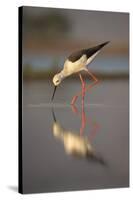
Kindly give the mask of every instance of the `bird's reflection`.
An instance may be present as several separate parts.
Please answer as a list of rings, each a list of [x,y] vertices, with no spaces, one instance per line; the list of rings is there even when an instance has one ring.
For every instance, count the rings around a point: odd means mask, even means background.
[[[80,158],[85,158],[88,160],[90,160],[95,161],[104,165],[105,163],[103,159],[97,154],[92,144],[91,143],[92,138],[96,133],[98,129],[98,124],[97,126],[96,122],[92,128],[91,132],[88,137],[84,135],[84,131],[87,121],[85,114],[84,105],[83,103],[82,105],[82,109],[81,114],[79,113],[77,108],[76,106],[72,106],[72,111],[78,115],[81,115],[81,125],[80,130],[81,131],[77,132],[63,128],[59,121],[57,121],[53,107],[52,109],[52,113],[54,121],[53,124],[53,133],[54,137],[61,141],[63,143],[65,151],[67,154],[68,155],[74,156]]]

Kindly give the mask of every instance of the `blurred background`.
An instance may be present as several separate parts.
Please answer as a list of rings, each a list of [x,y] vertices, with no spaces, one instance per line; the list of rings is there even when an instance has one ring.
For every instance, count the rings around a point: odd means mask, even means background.
[[[79,10],[75,10],[52,8],[48,8],[24,7],[23,10],[23,76],[24,80],[28,80],[50,78],[58,71],[63,67],[64,61],[72,52],[84,48],[88,48],[99,44],[106,41],[111,41],[109,45],[105,47],[101,53],[96,58],[91,65],[93,71],[98,74],[103,78],[128,78],[128,59],[129,53],[128,49],[129,37],[129,13],[104,12],[94,11]]]

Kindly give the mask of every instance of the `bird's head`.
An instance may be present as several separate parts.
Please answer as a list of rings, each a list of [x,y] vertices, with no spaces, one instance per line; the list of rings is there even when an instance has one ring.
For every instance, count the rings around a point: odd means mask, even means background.
[[[55,86],[58,86],[61,82],[62,79],[61,78],[60,73],[56,74],[53,78],[53,82]]]

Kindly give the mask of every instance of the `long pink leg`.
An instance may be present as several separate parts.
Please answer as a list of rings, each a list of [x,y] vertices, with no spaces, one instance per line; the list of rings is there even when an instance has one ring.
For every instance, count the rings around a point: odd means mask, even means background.
[[[79,74],[80,79],[82,84],[82,106],[84,103],[85,91],[85,83],[83,79],[81,74]]]
[[[82,103],[84,101],[85,91],[85,83],[83,79],[81,74],[79,74],[80,80],[81,80],[82,88],[82,92],[81,90],[80,95],[82,94]],[[74,96],[71,102],[71,106],[72,104],[73,106],[76,101],[79,95],[79,94],[78,94]]]
[[[95,85],[99,83],[99,81],[97,77],[95,75],[94,77],[94,73],[93,75],[87,68],[86,72],[91,76],[94,81],[90,84],[88,84],[88,88],[87,86],[86,91],[90,89]]]
[[[84,93],[89,90],[94,86],[99,83],[99,80],[95,77],[97,76],[95,76],[87,69],[86,71],[89,75],[90,76],[92,77],[93,81],[90,85],[89,83],[88,86],[84,89]],[[82,95],[82,92],[80,92],[76,94],[73,98],[71,102],[71,104],[74,104],[79,96]]]

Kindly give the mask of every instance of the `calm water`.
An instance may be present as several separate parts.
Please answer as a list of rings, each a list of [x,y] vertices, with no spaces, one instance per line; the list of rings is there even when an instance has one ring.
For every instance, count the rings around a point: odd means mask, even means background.
[[[76,104],[76,107],[71,107],[69,104],[74,93],[79,90],[81,86],[79,81],[72,81],[68,79],[63,82],[62,86],[58,88],[53,105],[50,100],[53,90],[52,84],[50,80],[44,81],[24,82],[23,85],[23,181],[24,193],[60,191],[90,189],[111,188],[120,187],[127,187],[129,183],[129,169],[128,160],[129,134],[128,136],[129,129],[128,125],[129,121],[128,104],[128,80],[123,80],[103,81],[86,95],[84,106],[81,106],[81,98],[79,98]],[[93,155],[90,154],[86,156],[84,154],[84,140],[90,148]]]

